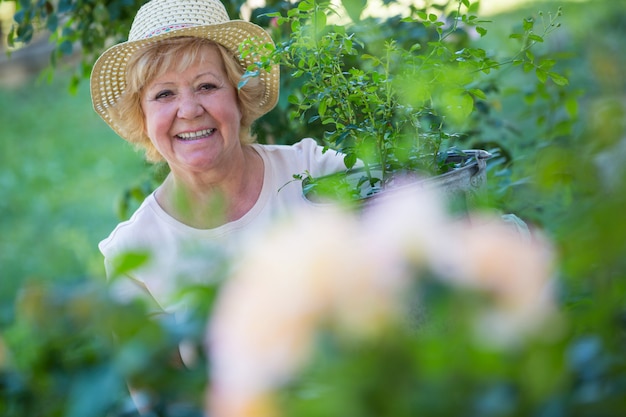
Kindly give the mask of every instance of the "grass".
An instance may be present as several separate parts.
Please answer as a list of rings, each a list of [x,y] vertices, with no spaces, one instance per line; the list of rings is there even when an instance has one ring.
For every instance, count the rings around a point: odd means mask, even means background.
[[[12,298],[16,290],[28,280],[64,280],[81,279],[87,276],[103,276],[102,262],[96,244],[108,234],[119,220],[115,214],[114,203],[124,189],[144,175],[146,170],[141,156],[115,134],[92,110],[87,83],[83,83],[76,95],[71,95],[67,89],[68,74],[58,73],[51,84],[33,79],[12,88],[3,88],[0,95],[0,125],[4,127],[0,143],[0,242],[0,296],[5,300]]]

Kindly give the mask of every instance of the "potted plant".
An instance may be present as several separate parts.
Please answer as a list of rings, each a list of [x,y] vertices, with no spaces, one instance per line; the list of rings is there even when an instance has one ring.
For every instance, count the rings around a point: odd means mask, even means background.
[[[363,200],[395,184],[399,173],[405,176],[430,177],[427,181],[452,192],[460,191],[472,193],[485,183],[486,161],[493,153],[480,149],[465,150],[459,147],[467,136],[467,123],[479,103],[485,99],[490,73],[506,64],[521,65],[524,71],[536,69],[541,82],[549,77],[558,82],[566,82],[561,76],[548,70],[555,62],[538,64],[529,49],[555,27],[553,17],[541,35],[534,34],[532,21],[524,22],[524,33],[511,35],[522,39],[523,46],[514,56],[498,60],[472,43],[470,33],[481,38],[488,33],[476,15],[478,4],[465,0],[452,0],[437,9],[448,16],[443,19],[431,9],[410,8],[408,16],[394,22],[419,32],[415,37],[395,38],[398,32],[384,33],[379,20],[359,18],[367,2],[342,1],[352,21],[340,18],[342,14],[329,0],[304,0],[284,15],[278,12],[267,14],[281,30],[290,32],[288,38],[277,45],[270,59],[262,65],[277,61],[298,84],[288,99],[292,107],[291,117],[316,128],[326,147],[345,154],[346,171],[328,177],[314,178],[307,173],[296,174],[308,198],[316,200],[327,196]],[[251,67],[242,82],[258,73],[258,67]]]

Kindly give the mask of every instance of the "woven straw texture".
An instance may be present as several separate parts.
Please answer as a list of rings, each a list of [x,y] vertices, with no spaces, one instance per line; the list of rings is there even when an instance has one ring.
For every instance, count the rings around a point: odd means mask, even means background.
[[[100,56],[93,67],[90,81],[92,102],[95,110],[118,135],[125,137],[121,128],[111,116],[107,109],[114,107],[126,86],[125,76],[127,63],[132,54],[147,45],[172,37],[189,36],[209,39],[221,44],[233,52],[244,69],[255,62],[255,54],[249,54],[241,60],[239,46],[248,39],[256,45],[261,46],[273,42],[268,33],[260,27],[249,22],[238,20],[230,20],[224,7],[219,0],[152,0],[140,8],[130,30],[128,41],[111,47]],[[258,104],[264,113],[270,111],[277,103],[279,88],[279,69],[276,64],[269,72],[261,71],[259,76],[265,87],[264,99]]]

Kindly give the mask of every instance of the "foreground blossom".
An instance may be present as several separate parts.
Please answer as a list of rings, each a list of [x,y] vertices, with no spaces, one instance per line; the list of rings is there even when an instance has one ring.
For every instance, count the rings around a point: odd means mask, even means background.
[[[546,237],[538,231],[527,237],[522,235],[508,224],[493,216],[476,215],[456,225],[455,239],[449,247],[450,267],[447,277],[455,284],[479,290],[492,298],[492,303],[486,305],[476,325],[480,339],[494,345],[503,345],[514,344],[541,325],[544,318],[548,317],[554,312],[553,275],[553,250]]]
[[[486,324],[497,326],[496,336],[502,338],[528,333],[551,312],[551,297],[546,288],[551,276],[551,253],[545,240],[527,240],[496,216],[477,217],[461,221],[446,217],[441,198],[432,191],[418,188],[406,188],[377,202],[358,215],[333,208],[298,213],[280,223],[242,259],[241,268],[224,286],[214,310],[207,338],[207,346],[211,361],[211,386],[207,393],[208,413],[214,417],[247,417],[280,415],[272,402],[272,392],[293,377],[311,356],[317,329],[329,324],[348,337],[374,337],[391,321],[400,320],[403,313],[402,296],[413,279],[419,279],[417,272],[428,267],[449,284],[486,292],[492,299],[477,322],[477,330]]]
[[[401,280],[405,275],[393,275],[394,261],[384,249],[379,251],[359,233],[359,224],[354,217],[339,211],[326,210],[295,217],[280,225],[242,262],[242,267],[223,289],[215,309],[208,343],[212,366],[213,396],[210,400],[214,416],[242,416],[269,415],[264,394],[293,375],[309,356],[316,327],[323,321],[331,320],[343,331],[362,336],[371,335],[397,313],[395,299],[405,283]]]

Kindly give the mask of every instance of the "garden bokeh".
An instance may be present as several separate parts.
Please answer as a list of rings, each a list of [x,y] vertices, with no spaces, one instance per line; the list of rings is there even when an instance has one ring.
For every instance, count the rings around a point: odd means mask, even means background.
[[[471,351],[472,345],[443,332],[449,339],[426,338],[432,361],[424,380],[415,378],[393,392],[380,390],[401,409],[382,404],[385,399],[372,396],[372,410],[406,415],[418,404],[425,415],[457,415],[470,398],[476,401],[466,409],[485,416],[616,416],[626,415],[626,187],[626,58],[621,45],[626,36],[626,0],[527,2],[512,10],[491,17],[485,27],[493,33],[483,48],[516,48],[508,33],[526,17],[563,11],[560,26],[539,48],[559,61],[556,68],[570,79],[564,88],[504,74],[498,87],[503,91],[524,91],[525,102],[502,100],[491,104],[490,123],[483,125],[484,143],[501,143],[511,154],[510,164],[495,166],[489,171],[489,203],[504,212],[512,212],[544,230],[556,245],[558,260],[559,301],[566,320],[551,343],[541,342],[516,355],[517,364],[491,353],[473,351],[463,358],[442,358],[459,352],[450,347],[456,342]],[[73,70],[59,68],[50,82],[37,74],[26,75],[22,81],[0,87],[0,229],[0,415],[85,416],[124,415],[124,372],[147,371],[146,379],[172,390],[174,373],[160,373],[151,367],[185,330],[178,330],[175,336],[159,333],[171,328],[123,315],[124,309],[98,297],[104,285],[104,272],[96,244],[119,222],[119,202],[130,189],[151,180],[152,173],[137,152],[115,135],[92,111],[86,79],[72,95],[67,87]],[[395,379],[406,361],[425,362],[392,344],[358,350],[332,370],[329,364],[319,372],[336,379],[349,394],[343,401],[358,401],[359,394],[377,392],[380,384],[368,384],[367,370],[380,378]],[[297,415],[312,416],[342,410],[345,416],[356,410],[341,407],[341,398],[330,395],[327,405],[306,407],[306,402],[289,405]],[[110,326],[137,343],[120,354],[114,352],[106,340]],[[444,405],[434,399],[452,389],[468,389]],[[411,382],[426,388],[413,403],[399,401],[411,393]],[[185,408],[165,407],[160,415],[178,416],[195,415]],[[178,387],[201,385],[197,371]],[[382,350],[396,359],[387,363],[371,359]],[[344,387],[354,381],[350,377],[358,378],[358,387]],[[529,394],[519,392],[520,387],[529,388]],[[402,340],[410,347],[414,340]]]
[[[96,256],[98,239],[105,235],[117,220],[114,203],[126,186],[141,177],[144,167],[140,155],[135,155],[131,148],[109,131],[92,110],[86,82],[75,95],[69,94],[66,77],[60,72],[51,84],[34,76],[15,86],[3,86],[1,120],[4,127],[1,146],[2,170],[1,179],[3,199],[2,208],[2,232],[1,246],[3,317],[7,319],[7,308],[16,290],[29,280],[75,280],[100,273],[102,261]]]

